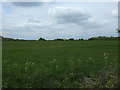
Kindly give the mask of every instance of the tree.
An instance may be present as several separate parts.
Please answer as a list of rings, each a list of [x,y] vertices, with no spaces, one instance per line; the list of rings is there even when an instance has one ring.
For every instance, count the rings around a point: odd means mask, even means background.
[[[39,41],[47,41],[43,38],[39,38]]]
[[[117,33],[120,33],[120,29],[117,29]]]
[[[85,39],[78,39],[79,41],[83,41]]]
[[[64,39],[56,38],[58,39],[54,39],[54,41],[64,41]]]
[[[69,38],[71,39],[67,39],[70,41],[74,41],[74,38]]]
[[[118,37],[120,37],[120,29],[117,29]]]

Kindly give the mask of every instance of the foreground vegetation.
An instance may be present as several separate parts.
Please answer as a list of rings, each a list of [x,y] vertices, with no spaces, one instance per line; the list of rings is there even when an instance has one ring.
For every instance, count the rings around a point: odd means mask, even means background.
[[[117,77],[118,72],[117,68],[118,54],[118,42],[116,41],[71,41],[65,42],[59,41],[55,42],[55,41],[25,41],[6,41],[4,42],[3,43],[3,87],[24,88],[31,88],[35,87],[42,88],[72,88],[109,88],[118,87],[118,75]]]

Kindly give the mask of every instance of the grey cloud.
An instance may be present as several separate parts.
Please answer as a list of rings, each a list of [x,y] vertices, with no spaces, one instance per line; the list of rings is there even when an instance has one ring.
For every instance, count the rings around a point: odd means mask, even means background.
[[[20,7],[35,7],[39,6],[43,4],[42,2],[10,2],[14,5]]]
[[[57,22],[62,23],[70,23],[83,24],[87,22],[89,17],[89,15],[85,15],[79,12],[74,12],[76,13],[72,12],[74,13],[62,14],[57,14],[55,17],[57,18]]]
[[[71,24],[69,23],[74,24],[81,26],[81,27],[92,28],[90,27],[94,28],[97,28],[103,26],[103,23],[96,20],[94,20],[90,21],[90,19],[94,18],[90,15],[89,14],[89,13],[84,12],[77,8],[65,7],[57,7],[49,10],[49,15],[53,16],[55,18],[56,22],[56,23],[65,24]]]
[[[30,19],[29,18],[28,23],[32,22],[33,23],[41,23],[41,21],[36,19]]]
[[[81,12],[79,9],[69,8],[71,7],[55,7],[57,8],[50,9],[49,14],[51,14],[55,17],[57,22],[60,23],[69,23],[82,24],[86,23],[90,17],[90,15],[86,13]]]

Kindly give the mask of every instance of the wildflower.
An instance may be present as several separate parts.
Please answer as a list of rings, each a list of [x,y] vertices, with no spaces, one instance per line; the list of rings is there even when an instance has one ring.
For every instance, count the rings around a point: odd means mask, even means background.
[[[106,56],[106,53],[104,53],[104,56]]]
[[[25,67],[25,71],[27,71],[27,69],[29,68]]]
[[[71,72],[70,75],[73,75],[75,73]]]
[[[28,65],[28,63],[25,64]]]
[[[104,53],[104,59],[108,59],[108,54],[110,53]]]
[[[106,56],[110,53],[104,53],[104,56]]]
[[[108,54],[110,53],[104,53],[104,58],[106,63],[107,63],[109,58],[108,59]]]
[[[106,57],[105,55],[104,59],[108,59],[107,55]]]
[[[32,63],[33,66],[35,63]]]
[[[28,86],[30,84],[25,84]]]
[[[50,62],[54,63],[56,60],[57,59],[54,59]]]
[[[30,64],[34,65],[36,63],[30,62],[26,62],[26,65]]]
[[[89,84],[93,82],[92,81],[91,78],[85,77],[84,80],[85,84]]]
[[[88,59],[93,59],[89,57]]]
[[[53,62],[57,61],[55,60],[57,59],[53,59]]]
[[[55,67],[58,68],[58,66]]]

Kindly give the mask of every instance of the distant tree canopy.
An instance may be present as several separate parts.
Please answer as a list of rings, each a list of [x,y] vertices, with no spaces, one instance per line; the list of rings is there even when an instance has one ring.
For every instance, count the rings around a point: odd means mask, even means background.
[[[85,39],[76,39],[72,38],[66,39],[56,38],[58,39],[54,39],[54,41],[83,41]]]
[[[54,39],[54,41],[64,41],[64,39],[56,38],[58,39]]]
[[[100,36],[96,37],[92,37],[88,39],[84,40],[86,39],[76,39],[72,38],[66,39],[59,38],[52,40],[47,40],[43,38],[39,38],[38,41],[82,41],[86,40],[84,41],[89,40],[120,40],[120,37],[114,37],[110,36],[112,37],[103,36]],[[19,39],[7,38],[0,36],[0,40],[5,41],[37,41],[35,40],[29,40]],[[119,32],[120,34],[120,31]]]
[[[70,39],[67,40],[69,41],[74,41],[74,38],[70,38]]]
[[[78,39],[79,41],[83,41],[85,39]]]
[[[117,29],[118,37],[120,37],[120,29]]]
[[[26,41],[23,39],[16,39],[10,38],[6,38],[2,36],[0,36],[1,40],[4,41]]]
[[[120,30],[118,30],[118,33],[120,33]]]
[[[39,38],[39,41],[47,41],[43,38]]]
[[[118,40],[118,37],[114,37],[110,36],[112,37],[101,36],[97,37],[92,37],[87,40]]]
[[[120,33],[120,29],[117,29],[117,33]]]

